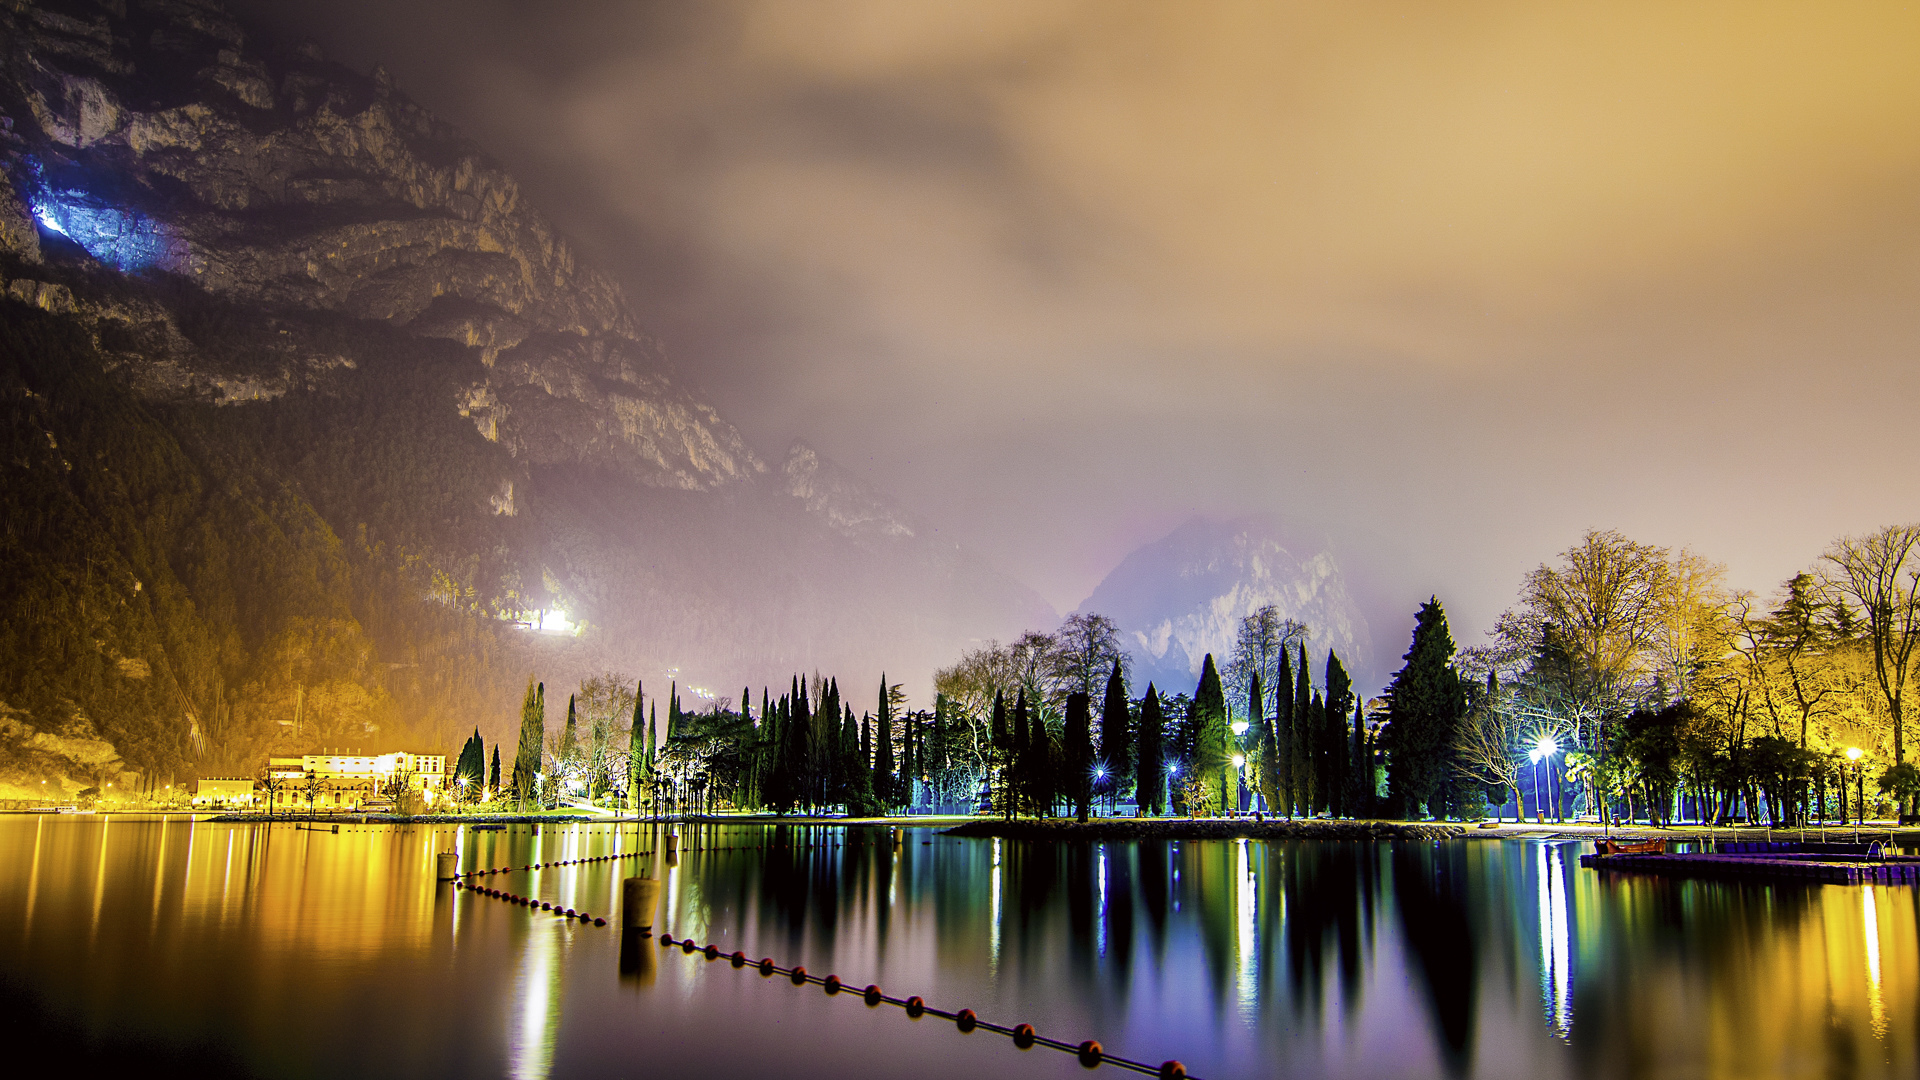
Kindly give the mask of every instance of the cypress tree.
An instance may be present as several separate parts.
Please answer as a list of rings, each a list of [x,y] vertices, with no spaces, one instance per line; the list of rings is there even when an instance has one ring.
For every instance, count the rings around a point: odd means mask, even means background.
[[[524,703],[519,743],[512,774],[513,786],[523,811],[527,800],[535,791],[538,776],[543,770],[544,720],[544,684],[530,680]]]
[[[1012,786],[1016,806],[1022,811],[1030,811],[1034,793],[1034,758],[1027,703],[1023,687],[1018,694],[1014,716],[1013,741],[1014,746],[1013,753],[1015,763],[1012,769]]]
[[[1316,814],[1329,810],[1326,779],[1328,771],[1326,742],[1327,711],[1321,692],[1316,690],[1311,694],[1311,702],[1308,712],[1308,726],[1312,734],[1312,767],[1314,800],[1312,811]]]
[[[1345,807],[1351,817],[1372,816],[1373,786],[1372,756],[1366,751],[1368,742],[1365,728],[1364,699],[1356,694],[1349,742],[1348,777],[1345,800]]]
[[[1203,662],[1203,668],[1192,705],[1197,723],[1195,765],[1213,795],[1218,813],[1225,814],[1230,804],[1229,800],[1236,789],[1231,784],[1231,739],[1223,687],[1211,654],[1207,653]]]
[[[560,768],[565,769],[571,766],[577,748],[576,697],[570,694],[567,715],[558,755]]]
[[[883,813],[890,811],[897,801],[894,758],[892,740],[891,704],[886,676],[883,671],[880,683],[875,731],[875,759],[873,777],[873,787],[876,798],[880,801]]]
[[[1294,781],[1294,799],[1297,811],[1302,816],[1311,816],[1317,801],[1315,761],[1318,729],[1311,711],[1311,685],[1304,640],[1299,645],[1293,698],[1294,718],[1294,734],[1292,750]]]
[[[1282,648],[1280,659],[1280,668],[1275,689],[1274,729],[1275,733],[1274,769],[1277,798],[1272,809],[1289,817],[1294,816],[1297,805],[1296,796],[1297,782],[1294,765],[1296,735],[1294,731],[1294,675],[1290,653]]]
[[[639,810],[649,765],[646,759],[646,747],[643,702],[643,683],[637,681],[634,705],[630,724],[628,754],[628,807],[637,814]]]
[[[1136,736],[1138,756],[1135,774],[1137,815],[1159,814],[1165,811],[1164,765],[1162,758],[1162,742],[1165,722],[1160,701],[1154,685],[1150,682],[1141,704],[1139,725]]]
[[[1090,699],[1086,693],[1077,691],[1069,694],[1063,730],[1065,794],[1072,800],[1077,821],[1084,823],[1088,820],[1091,802],[1091,771],[1093,760]]]
[[[1445,766],[1465,704],[1465,692],[1451,662],[1455,649],[1442,604],[1434,596],[1420,608],[1404,665],[1394,676],[1387,691],[1389,714],[1387,741],[1389,790],[1401,813],[1416,817],[1423,806],[1436,815],[1443,811],[1438,798],[1445,776]]]
[[[493,748],[489,788],[497,796],[500,791],[501,777],[501,767],[499,747],[497,742]]]
[[[1330,814],[1335,817],[1348,816],[1351,812],[1346,800],[1349,784],[1349,741],[1346,729],[1346,718],[1353,696],[1349,677],[1334,651],[1330,649],[1327,663],[1325,708],[1327,759],[1326,783],[1327,803]]]
[[[1105,788],[1117,797],[1124,793],[1132,774],[1133,757],[1128,738],[1131,717],[1120,663],[1116,660],[1107,682],[1101,715],[1099,756],[1106,775]]]
[[[1011,763],[1013,756],[1007,721],[1003,692],[996,689],[990,725],[990,736],[992,751],[997,760],[1002,792],[1000,809],[1009,820],[1013,815]]]
[[[789,722],[789,766],[793,780],[793,788],[796,803],[811,808],[817,806],[814,794],[816,788],[813,761],[816,741],[813,736],[814,711],[808,698],[806,683],[795,675],[793,683],[794,694]]]
[[[933,757],[931,765],[928,770],[929,801],[935,813],[940,811],[940,794],[943,788],[947,769],[947,737],[946,722],[947,700],[944,694],[936,693],[936,698],[931,741]]]
[[[670,682],[669,714],[665,731],[665,737],[668,742],[677,734],[681,733],[681,724],[682,718],[679,700],[677,694],[677,683]]]

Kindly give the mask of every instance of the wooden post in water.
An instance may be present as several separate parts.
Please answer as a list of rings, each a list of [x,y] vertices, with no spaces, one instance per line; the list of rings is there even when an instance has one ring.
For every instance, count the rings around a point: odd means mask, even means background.
[[[441,852],[436,855],[436,881],[445,882],[453,880],[456,875],[457,861],[457,855],[453,852]]]
[[[661,884],[656,878],[629,877],[623,881],[621,908],[621,924],[623,932],[650,934],[654,924]]]

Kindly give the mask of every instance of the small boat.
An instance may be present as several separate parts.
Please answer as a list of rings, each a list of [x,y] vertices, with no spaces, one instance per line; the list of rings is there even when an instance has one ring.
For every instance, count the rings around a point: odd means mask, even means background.
[[[1610,838],[1596,838],[1596,853],[1603,856],[1625,854],[1666,854],[1667,842],[1664,838],[1656,838],[1629,841]]]

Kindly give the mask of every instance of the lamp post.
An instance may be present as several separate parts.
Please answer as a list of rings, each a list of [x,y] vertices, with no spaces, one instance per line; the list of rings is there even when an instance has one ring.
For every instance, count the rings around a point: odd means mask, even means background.
[[[1239,788],[1244,781],[1243,775],[1246,758],[1244,754],[1235,753],[1231,759],[1234,770],[1235,787],[1234,794],[1234,806],[1237,815]]]
[[[1859,747],[1849,747],[1845,752],[1848,761],[1853,765],[1856,775],[1856,821],[1858,826],[1864,826],[1864,769],[1862,764],[1863,752]],[[1844,791],[1844,776],[1842,782]]]
[[[1550,735],[1542,735],[1529,752],[1529,758],[1534,767],[1533,776],[1536,800],[1536,816],[1538,821],[1544,821],[1544,812],[1540,803],[1539,764],[1545,759],[1551,774],[1551,759],[1560,749],[1556,739]],[[1556,822],[1559,817],[1556,799]]]

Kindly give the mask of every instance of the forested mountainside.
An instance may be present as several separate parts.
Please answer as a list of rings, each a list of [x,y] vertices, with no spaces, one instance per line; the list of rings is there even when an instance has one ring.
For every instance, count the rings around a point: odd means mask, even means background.
[[[1035,594],[932,535],[887,499],[801,445],[772,467],[669,365],[662,346],[637,328],[617,285],[580,263],[504,171],[376,74],[361,77],[306,50],[264,47],[213,4],[171,0],[0,6],[0,387],[5,417],[0,516],[0,799],[48,781],[70,787],[250,771],[267,749],[404,744],[451,751],[471,727],[504,734],[531,671],[560,686],[601,668],[721,687],[778,680],[795,670],[930,669],[968,641],[1050,623],[1054,612]],[[530,635],[521,624],[543,609],[563,609],[586,629],[576,636]]]

